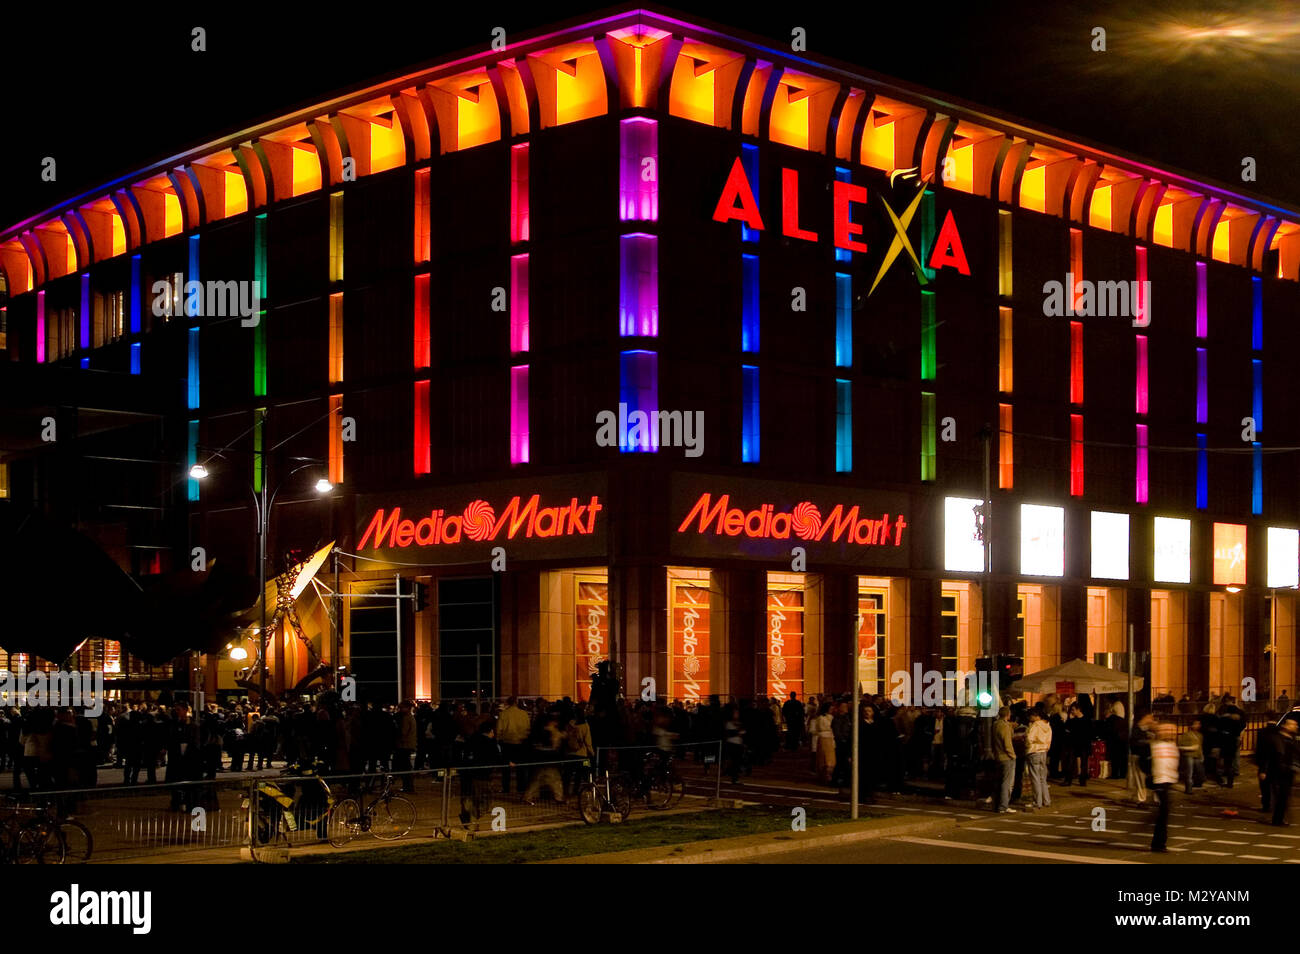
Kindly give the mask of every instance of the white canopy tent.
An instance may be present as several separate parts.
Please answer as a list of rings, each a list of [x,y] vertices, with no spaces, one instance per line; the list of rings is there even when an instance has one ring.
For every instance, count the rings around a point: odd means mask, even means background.
[[[1130,686],[1128,673],[1076,659],[1057,666],[1024,676],[1007,688],[1014,692],[1050,693],[1058,691],[1058,684],[1072,684],[1074,693],[1086,693],[1103,694],[1128,692]],[[1141,676],[1134,676],[1132,686],[1135,692],[1143,687],[1144,681]]]

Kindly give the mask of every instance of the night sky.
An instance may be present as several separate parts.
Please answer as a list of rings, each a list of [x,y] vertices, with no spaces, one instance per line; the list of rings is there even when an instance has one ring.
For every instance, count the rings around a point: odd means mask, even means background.
[[[665,10],[712,21],[787,47],[793,26],[808,30],[808,57],[826,56],[1049,128],[1294,207],[1300,204],[1295,162],[1300,140],[1300,8],[1291,2],[1209,3],[1192,0],[1002,3],[883,3],[871,0],[853,5],[794,3],[681,3]],[[378,80],[397,76],[488,44],[492,27],[504,26],[509,34],[613,9],[607,3],[493,3],[449,8],[442,4],[356,4],[356,15],[312,14],[310,6],[250,16],[242,6],[147,15],[130,12],[46,17],[7,31],[0,56],[8,83],[0,208],[0,229],[132,170],[218,136]],[[191,27],[206,27],[208,52],[190,52]],[[1257,182],[1241,182],[1241,160],[1248,155],[1258,160]],[[57,157],[58,182],[40,181],[41,159]],[[1097,25],[1107,30],[1107,52],[1093,52],[1091,32]]]

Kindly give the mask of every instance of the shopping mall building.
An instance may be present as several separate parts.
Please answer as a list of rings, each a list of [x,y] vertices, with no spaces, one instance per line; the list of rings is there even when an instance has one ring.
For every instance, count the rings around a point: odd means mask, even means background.
[[[1156,691],[1296,689],[1300,399],[1284,355],[1300,353],[1300,212],[849,66],[766,46],[736,31],[633,8],[480,51],[214,140],[0,232],[8,350],[16,361],[155,379],[169,396],[150,455],[163,461],[163,522],[122,518],[112,551],[132,572],[186,567],[195,552],[255,567],[253,491],[275,488],[267,561],[336,543],[342,611],[338,661],[327,612],[300,605],[303,639],[277,629],[269,657],[275,689],[298,683],[317,659],[351,666],[365,692],[430,697],[585,694],[595,661],[614,654],[631,690],[653,676],[660,698],[844,690],[854,664],[869,692],[899,669],[972,670],[986,621],[992,650],[1023,654],[1027,671],[1123,648],[1130,626]],[[6,492],[41,500],[41,448],[7,461]],[[328,559],[303,595],[329,603],[336,576]],[[988,595],[977,515],[990,485]],[[381,597],[425,583],[427,607]],[[229,686],[229,664],[211,660],[208,688]],[[334,491],[314,495],[311,481],[327,474]]]

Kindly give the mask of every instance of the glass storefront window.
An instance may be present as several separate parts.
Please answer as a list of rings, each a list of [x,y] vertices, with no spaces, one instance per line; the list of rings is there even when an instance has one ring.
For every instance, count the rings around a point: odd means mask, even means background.
[[[804,609],[805,594],[801,585],[796,587],[768,588],[767,694],[784,700],[793,691],[804,697],[803,673]]]
[[[671,667],[669,692],[671,699],[697,702],[708,697],[710,693],[710,642],[709,638],[710,618],[710,592],[707,582],[671,580]]]
[[[575,577],[575,624],[576,698],[580,701],[586,701],[590,698],[591,678],[596,671],[598,663],[608,659],[609,647],[608,602],[608,578]]]
[[[858,677],[864,695],[884,694],[888,691],[888,683],[886,671],[887,591],[874,589],[861,589],[859,594],[858,639]]]

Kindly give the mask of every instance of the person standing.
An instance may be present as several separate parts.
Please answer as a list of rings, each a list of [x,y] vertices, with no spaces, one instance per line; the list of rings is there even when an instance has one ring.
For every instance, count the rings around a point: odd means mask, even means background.
[[[1290,716],[1282,721],[1277,730],[1266,737],[1267,747],[1260,777],[1268,783],[1272,814],[1271,824],[1277,826],[1287,826],[1286,817],[1294,778],[1297,750],[1297,728],[1300,723],[1300,717]]]
[[[1047,777],[1047,754],[1051,745],[1052,732],[1040,709],[1036,708],[1030,711],[1030,721],[1026,736],[1026,760],[1034,797],[1034,808],[1039,809],[1052,805]]]
[[[1092,722],[1086,717],[1082,707],[1076,703],[1070,707],[1066,727],[1068,742],[1066,776],[1066,786],[1070,785],[1077,766],[1077,776],[1080,785],[1086,786],[1089,774],[1089,756],[1093,739]]]
[[[797,693],[790,693],[790,697],[781,708],[781,716],[785,721],[785,751],[798,751],[803,740],[803,705]]]
[[[1151,743],[1152,784],[1158,803],[1158,810],[1153,833],[1151,852],[1166,853],[1168,822],[1171,809],[1172,787],[1177,783],[1179,760],[1178,749],[1174,742],[1175,728],[1172,724],[1161,724],[1157,730],[1157,736]]]
[[[413,712],[413,704],[408,700],[404,700],[400,705],[396,725],[396,736],[393,767],[395,773],[402,773],[402,790],[406,792],[414,792],[414,778],[412,774],[412,759],[419,745],[418,725]]]
[[[1004,706],[999,711],[997,721],[994,726],[993,741],[992,745],[994,757],[1000,770],[1000,783],[999,796],[996,809],[997,813],[1016,813],[1016,809],[1009,806],[1016,764],[1016,754],[1014,748],[1014,732],[1010,720],[1010,709]]]
[[[1153,738],[1156,724],[1154,716],[1150,713],[1144,713],[1134,725],[1130,742],[1130,770],[1133,774],[1137,791],[1136,798],[1138,804],[1145,804],[1147,799],[1146,781],[1151,772],[1150,753],[1150,744]]]
[[[1235,697],[1230,694],[1225,694],[1222,704],[1216,714],[1223,770],[1228,788],[1234,787],[1235,779],[1240,773],[1239,752],[1240,736],[1245,726],[1245,713],[1237,706]]]
[[[1200,787],[1204,784],[1205,773],[1203,757],[1203,737],[1199,730],[1201,726],[1201,719],[1194,719],[1187,729],[1177,738],[1177,745],[1180,753],[1182,774],[1185,782],[1185,794],[1191,795],[1194,787]]]
[[[528,755],[527,743],[531,734],[531,721],[527,713],[517,706],[517,697],[511,695],[497,719],[495,736],[503,757],[509,765],[503,770],[502,781],[502,792],[508,794],[510,790],[510,766],[516,766],[516,787],[521,793],[526,787],[525,776],[526,770],[524,766]]]
[[[836,748],[833,730],[833,718],[830,702],[823,702],[818,715],[813,724],[813,730],[816,740],[817,764],[818,777],[824,783],[830,783],[834,777],[836,765]]]

